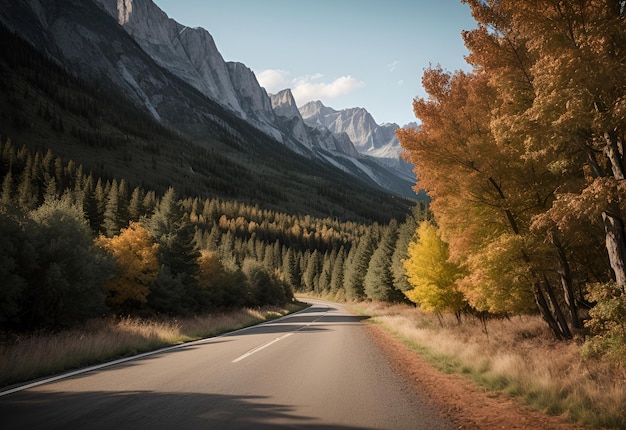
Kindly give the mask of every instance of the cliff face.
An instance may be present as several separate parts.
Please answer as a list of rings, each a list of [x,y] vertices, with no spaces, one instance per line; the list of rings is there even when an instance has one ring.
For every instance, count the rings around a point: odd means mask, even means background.
[[[412,184],[387,185],[399,183],[393,177],[407,178],[385,159],[378,163],[376,149],[387,155],[384,142],[386,135],[365,109],[357,108],[349,111],[336,111],[321,104],[310,110],[317,120],[310,122],[297,106],[289,89],[270,96],[259,84],[253,72],[242,63],[224,61],[209,32],[201,28],[189,28],[171,19],[150,0],[31,0],[27,2],[0,0],[0,21],[11,30],[19,34],[71,72],[103,89],[120,93],[147,111],[156,119],[197,139],[203,140],[214,126],[230,128],[230,133],[237,133],[236,126],[229,125],[230,117],[235,116],[299,154],[337,167],[369,182],[373,182],[395,193],[406,195]],[[370,168],[363,164],[363,153],[382,168]]]

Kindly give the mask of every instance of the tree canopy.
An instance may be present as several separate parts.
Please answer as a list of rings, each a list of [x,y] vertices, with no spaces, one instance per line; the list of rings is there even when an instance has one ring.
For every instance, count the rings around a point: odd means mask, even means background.
[[[623,2],[543,0],[530,2],[466,0],[478,25],[476,29],[463,33],[473,71],[449,73],[436,66],[425,71],[422,81],[429,97],[414,99],[414,111],[421,124],[417,129],[397,131],[419,178],[417,188],[424,188],[433,199],[431,207],[443,240],[449,244],[450,260],[461,266],[466,274],[456,283],[466,300],[477,310],[512,313],[526,312],[534,307],[540,312],[558,337],[572,337],[571,329],[581,328],[578,306],[591,304],[585,300],[585,286],[593,282],[615,282],[623,292],[626,287],[626,244],[624,236],[624,142],[626,130],[626,55],[626,22]]]

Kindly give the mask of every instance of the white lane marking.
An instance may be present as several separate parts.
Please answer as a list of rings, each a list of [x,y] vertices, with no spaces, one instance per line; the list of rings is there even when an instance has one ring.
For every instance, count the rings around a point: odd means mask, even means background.
[[[251,326],[214,336],[201,339],[148,352],[107,362],[100,364],[75,370],[70,372],[21,385],[0,392],[0,397],[61,380],[74,376],[116,365],[122,363],[135,360],[149,356],[184,348],[191,346],[210,342],[215,339],[236,335],[238,333],[250,330],[284,320],[299,314],[310,308],[307,308],[300,311],[286,315],[274,320]]]
[[[232,363],[236,363],[264,349],[285,338],[290,336],[296,332],[304,329],[308,327],[322,318],[329,312],[325,311],[321,316],[297,329],[287,333],[266,343],[256,347],[243,354],[232,361]]]
[[[234,363],[236,363],[248,357],[256,352],[260,351],[285,338],[292,335],[293,333],[294,332],[289,332],[284,335],[269,342],[260,346],[256,347],[249,351],[232,361]]]

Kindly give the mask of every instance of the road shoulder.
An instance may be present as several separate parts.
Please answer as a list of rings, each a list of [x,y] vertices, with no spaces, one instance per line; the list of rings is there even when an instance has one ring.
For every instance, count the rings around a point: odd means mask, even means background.
[[[484,391],[479,386],[469,379],[457,374],[446,374],[436,369],[423,358],[408,348],[404,343],[377,324],[366,324],[366,329],[373,341],[383,352],[395,371],[410,381],[416,390],[429,399],[449,418],[457,424],[459,429],[534,429],[579,430],[590,428],[567,422],[563,417],[549,416],[524,405],[504,394]]]

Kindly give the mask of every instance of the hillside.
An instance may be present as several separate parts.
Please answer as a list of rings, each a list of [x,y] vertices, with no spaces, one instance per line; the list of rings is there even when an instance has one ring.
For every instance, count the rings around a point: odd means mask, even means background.
[[[3,28],[1,32],[0,67],[3,78],[0,90],[0,134],[11,139],[16,146],[26,145],[33,150],[52,149],[55,154],[83,165],[97,176],[123,178],[131,185],[138,185],[161,192],[171,185],[183,196],[214,197],[237,200],[287,212],[361,220],[387,220],[393,217],[402,217],[413,203],[394,197],[326,164],[299,156],[188,86],[180,84],[191,101],[196,100],[199,112],[214,120],[201,123],[203,140],[193,140],[180,131],[163,125],[122,95],[99,82],[87,83],[69,74],[18,37]]]

